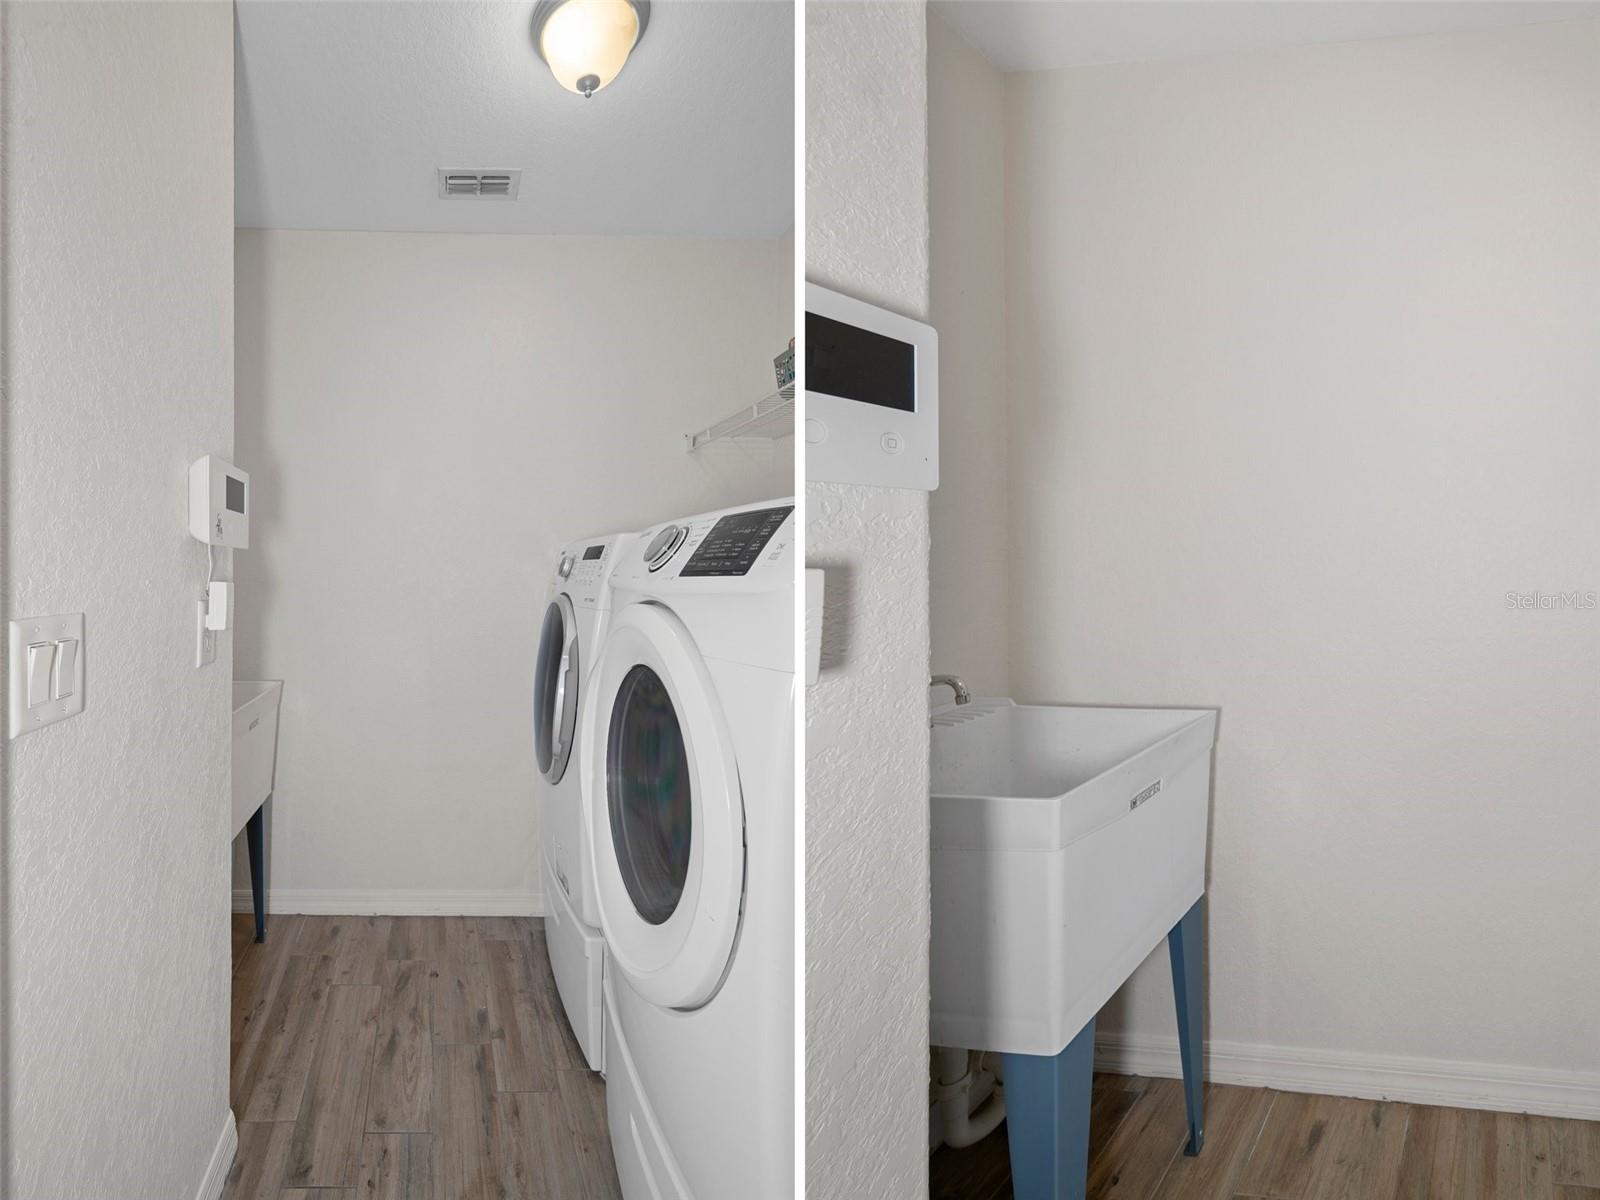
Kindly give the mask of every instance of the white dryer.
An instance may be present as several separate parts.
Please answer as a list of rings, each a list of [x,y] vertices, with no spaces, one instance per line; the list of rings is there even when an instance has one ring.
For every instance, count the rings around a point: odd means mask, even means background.
[[[607,950],[605,1014],[608,1122],[626,1200],[747,1200],[790,1195],[793,1184],[795,827],[794,758],[796,537],[792,501],[773,501],[671,522],[649,530],[623,550],[612,577],[613,612],[585,708],[581,747],[594,877]]]
[[[581,772],[575,751],[586,683],[593,671],[610,606],[607,581],[621,549],[635,535],[610,535],[585,539],[565,546],[558,560],[540,630],[535,670],[534,731],[543,851],[541,868],[546,906],[546,945],[555,978],[571,1027],[591,1069],[603,1067],[602,986],[604,951],[582,807]]]

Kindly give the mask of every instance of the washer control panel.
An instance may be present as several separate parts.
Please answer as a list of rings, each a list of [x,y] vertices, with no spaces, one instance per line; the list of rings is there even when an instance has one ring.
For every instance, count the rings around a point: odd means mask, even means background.
[[[565,591],[574,602],[592,606],[599,603],[604,584],[621,543],[625,540],[622,534],[568,545],[559,557],[555,572],[555,591]]]

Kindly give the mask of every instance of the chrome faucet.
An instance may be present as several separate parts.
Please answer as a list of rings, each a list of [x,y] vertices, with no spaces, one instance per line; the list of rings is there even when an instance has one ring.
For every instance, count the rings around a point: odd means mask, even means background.
[[[964,705],[970,702],[972,696],[965,684],[957,676],[946,674],[933,675],[929,687],[946,686],[951,688],[954,693],[955,705]]]

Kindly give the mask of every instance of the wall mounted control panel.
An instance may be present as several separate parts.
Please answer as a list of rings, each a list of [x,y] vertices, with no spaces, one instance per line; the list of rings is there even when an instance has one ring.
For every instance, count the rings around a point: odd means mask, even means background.
[[[938,356],[936,331],[930,326],[812,284],[807,284],[805,329],[807,478],[812,480],[928,490],[938,487]]]
[[[9,679],[8,690],[9,736],[13,738],[76,715],[84,710],[85,672],[84,637],[85,621],[83,612],[11,621],[8,626]]]
[[[248,474],[217,456],[206,456],[191,464],[189,479],[189,532],[202,543],[238,549],[249,548],[250,491]]]

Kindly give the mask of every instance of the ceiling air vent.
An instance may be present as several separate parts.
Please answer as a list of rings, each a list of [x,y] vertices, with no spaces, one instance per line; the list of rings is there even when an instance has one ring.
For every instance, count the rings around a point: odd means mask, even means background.
[[[482,170],[454,170],[438,169],[438,185],[440,198],[463,197],[490,199],[517,199],[521,173],[521,169],[492,171]]]

